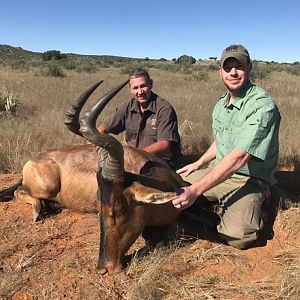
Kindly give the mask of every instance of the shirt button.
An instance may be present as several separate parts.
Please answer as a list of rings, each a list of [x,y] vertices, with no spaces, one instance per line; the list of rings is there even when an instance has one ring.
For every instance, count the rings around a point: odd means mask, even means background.
[[[228,115],[230,112],[228,109],[227,111]]]

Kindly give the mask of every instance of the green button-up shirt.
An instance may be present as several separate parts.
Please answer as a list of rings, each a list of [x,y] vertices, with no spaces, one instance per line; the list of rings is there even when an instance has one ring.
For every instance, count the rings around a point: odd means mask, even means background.
[[[228,92],[220,98],[213,111],[213,121],[212,126],[217,148],[216,163],[222,159],[227,154],[236,148],[240,148],[252,155],[250,160],[231,177],[238,178],[242,176],[248,176],[263,180],[271,184],[275,182],[273,175],[278,162],[279,146],[278,137],[280,121],[281,117],[278,109],[274,101],[270,95],[260,87],[256,86],[249,82],[241,96],[235,99],[233,104],[228,103],[230,96]]]

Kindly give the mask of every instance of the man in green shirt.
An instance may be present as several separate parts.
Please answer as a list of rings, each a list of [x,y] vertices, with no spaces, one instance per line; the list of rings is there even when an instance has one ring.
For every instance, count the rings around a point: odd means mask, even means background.
[[[280,120],[280,113],[275,103],[270,95],[262,89],[251,83],[250,78],[252,67],[250,56],[246,48],[241,45],[231,45],[223,51],[220,60],[220,75],[228,91],[217,103],[212,114],[212,124],[214,140],[210,147],[199,160],[176,171],[183,176],[185,180],[191,182],[191,186],[181,189],[178,194],[173,200],[173,205],[179,209],[184,209],[192,205],[199,196],[204,195],[209,201],[218,201],[220,209],[220,221],[217,228],[220,238],[226,241],[229,245],[241,249],[247,248],[251,243],[257,239],[259,233],[263,226],[263,221],[261,217],[261,207],[263,203],[270,195],[269,186],[274,183],[273,175],[277,165],[279,148],[278,139]],[[204,171],[198,169],[215,159],[214,165]]]

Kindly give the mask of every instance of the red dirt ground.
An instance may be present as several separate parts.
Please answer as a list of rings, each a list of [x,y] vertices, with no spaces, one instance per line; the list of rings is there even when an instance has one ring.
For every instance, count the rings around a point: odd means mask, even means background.
[[[114,277],[109,275],[100,276],[95,269],[98,252],[99,228],[97,215],[82,215],[66,210],[51,216],[33,225],[31,218],[31,209],[29,205],[12,200],[0,203],[0,299],[126,299],[127,292],[134,283],[125,277],[117,284]],[[246,250],[239,250],[204,239],[199,239],[182,247],[176,251],[176,260],[173,255],[165,259],[164,267],[171,274],[187,283],[200,279],[206,278],[210,280],[217,278],[227,285],[223,297],[209,298],[204,299],[271,299],[267,297],[259,297],[252,293],[242,292],[235,287],[247,288],[253,284],[267,290],[278,289],[285,269],[290,258],[299,255],[300,235],[299,208],[291,208],[278,214],[273,227],[274,237],[266,241],[260,246]],[[20,174],[1,174],[0,179],[0,190],[11,185],[20,178]],[[129,251],[136,251],[145,244],[140,237]],[[166,296],[158,299],[179,299],[169,291]]]

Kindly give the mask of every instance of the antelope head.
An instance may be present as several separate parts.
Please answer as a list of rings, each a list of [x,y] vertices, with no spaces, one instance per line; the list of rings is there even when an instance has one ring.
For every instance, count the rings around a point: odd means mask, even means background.
[[[98,189],[98,199],[101,203],[100,220],[100,247],[98,265],[101,274],[105,274],[107,271],[112,272],[120,271],[122,268],[122,261],[127,251],[141,233],[147,222],[152,217],[147,216],[147,207],[154,206],[150,204],[140,204],[139,201],[149,203],[154,199],[157,203],[162,203],[167,202],[176,194],[171,192],[160,193],[160,191],[151,187],[144,187],[140,183],[128,178],[124,169],[124,147],[117,139],[110,135],[106,134],[101,134],[96,127],[96,120],[108,102],[130,81],[127,80],[118,86],[99,99],[91,108],[83,114],[81,118],[79,116],[83,106],[93,92],[102,82],[98,82],[82,94],[73,104],[66,113],[65,124],[69,130],[94,144],[99,155],[99,161],[97,173]],[[136,160],[139,154],[144,160],[141,165],[142,167],[149,159],[144,159],[146,153],[132,147],[131,151]],[[129,163],[135,164],[131,157]],[[170,209],[174,210],[174,206]]]

